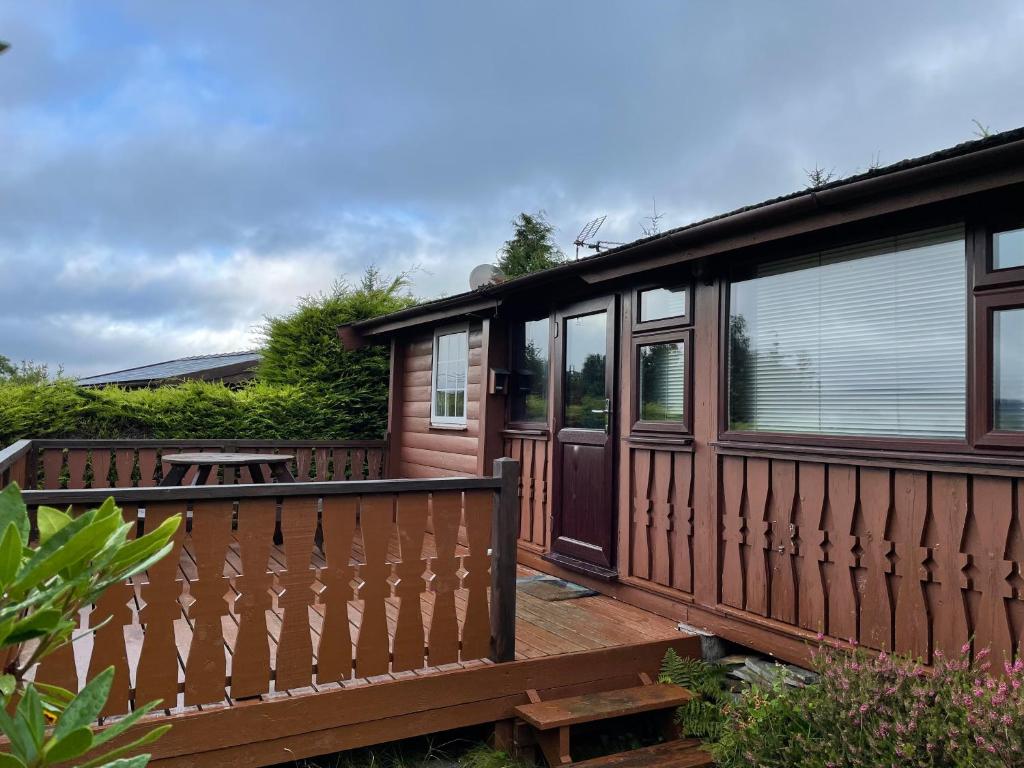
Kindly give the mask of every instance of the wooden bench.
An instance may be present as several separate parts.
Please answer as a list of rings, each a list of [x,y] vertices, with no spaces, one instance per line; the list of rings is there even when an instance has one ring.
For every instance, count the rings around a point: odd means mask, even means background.
[[[515,715],[536,730],[537,743],[550,766],[568,765],[572,762],[570,752],[570,726],[648,712],[666,711],[666,736],[673,736],[674,709],[693,698],[693,694],[685,688],[668,683],[651,683],[649,677],[642,675],[643,684],[635,687],[581,695],[542,702],[535,690],[526,691],[531,703],[514,707]]]

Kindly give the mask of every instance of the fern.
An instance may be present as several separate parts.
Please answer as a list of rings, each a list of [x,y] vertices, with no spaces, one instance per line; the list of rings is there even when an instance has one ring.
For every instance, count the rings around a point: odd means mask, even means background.
[[[721,733],[723,721],[722,707],[730,700],[724,690],[725,671],[721,666],[698,659],[681,657],[670,648],[663,660],[659,680],[675,684],[690,690],[696,697],[677,709],[676,719],[681,735],[691,738],[699,738],[709,741],[716,741]]]

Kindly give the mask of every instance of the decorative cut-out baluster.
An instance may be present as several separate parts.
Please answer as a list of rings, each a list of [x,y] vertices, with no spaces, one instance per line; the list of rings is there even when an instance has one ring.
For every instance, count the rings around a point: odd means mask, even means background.
[[[276,502],[272,499],[257,498],[239,501],[238,522],[235,538],[238,543],[242,572],[236,579],[236,587],[239,593],[234,599],[234,611],[238,619],[237,639],[232,657],[231,694],[235,699],[259,695],[269,691],[270,673],[270,650],[267,629],[267,612],[272,606],[271,587],[273,576],[267,569],[275,526]]]
[[[194,503],[191,541],[192,553],[196,561],[197,579],[190,584],[190,593],[194,601],[188,608],[189,617],[194,621],[193,634],[185,671],[185,705],[219,702],[225,699],[226,663],[222,619],[229,611],[225,597],[228,585],[223,573],[226,551],[231,535],[232,501],[214,500]]]
[[[889,470],[864,467],[860,472],[860,496],[864,533],[859,537],[862,554],[860,563],[864,573],[860,604],[861,610],[860,641],[875,648],[890,650],[892,646],[892,613],[888,582],[888,575],[891,570],[892,543],[887,539],[891,497],[891,474]]]
[[[351,452],[351,480],[363,480],[366,474],[365,470],[366,462],[366,449],[357,449]]]
[[[549,446],[548,441],[531,441],[534,453],[533,494],[533,542],[546,548],[548,543],[549,521],[547,512],[548,506],[548,487],[547,483]]]
[[[401,494],[397,501],[397,520],[401,557],[395,568],[398,581],[395,592],[400,601],[394,640],[392,668],[396,671],[420,668],[424,666],[424,648],[425,644],[421,598],[424,587],[423,575],[425,568],[422,556],[428,512],[428,495],[424,493]]]
[[[41,682],[63,688],[72,692],[77,692],[79,687],[77,666],[73,643],[66,643],[57,648],[42,659],[38,666],[35,678]],[[81,626],[80,617],[77,625]]]
[[[314,573],[310,567],[317,521],[316,499],[311,497],[293,497],[283,499],[281,514],[281,526],[287,570],[277,572],[279,607],[284,611],[276,659],[275,687],[278,691],[309,686],[312,681],[313,654],[309,613],[309,607],[315,597],[312,588]]]
[[[91,487],[95,489],[104,489],[110,487],[109,476],[111,465],[111,454],[110,449],[104,448],[97,448],[92,451],[91,456],[91,463],[93,475]]]
[[[307,482],[310,478],[310,472],[312,464],[312,448],[300,448],[295,450],[295,462],[296,468],[295,479],[299,482]]]
[[[672,501],[672,453],[664,451],[654,451],[653,456],[652,486],[650,491],[651,503],[651,526],[650,531],[651,553],[651,566],[650,579],[656,583],[666,586],[670,585],[672,553],[670,549],[670,541],[673,535],[674,519],[674,510]]]
[[[352,674],[352,643],[348,615],[348,604],[352,590],[350,584],[354,575],[354,569],[350,564],[356,521],[357,501],[355,497],[326,496],[323,501],[322,524],[326,565],[322,570],[320,579],[324,586],[321,596],[324,614],[322,632],[317,654],[317,683],[349,679]]]
[[[725,542],[721,575],[721,598],[723,603],[738,608],[744,608],[744,581],[742,553],[745,545],[744,520],[741,512],[745,475],[744,458],[736,456],[724,456],[722,462],[724,504],[723,537]]]
[[[899,580],[895,609],[895,649],[900,653],[919,658],[927,658],[929,651],[929,621],[924,589],[928,576],[925,566],[929,554],[923,543],[928,511],[928,476],[923,472],[896,471],[895,476],[894,513],[892,517],[893,536],[897,558],[895,567]]]
[[[829,634],[844,640],[856,639],[858,602],[853,569],[857,566],[857,538],[853,533],[854,514],[857,498],[857,468],[850,466],[830,465],[828,469],[828,496],[831,513],[831,529],[828,534],[829,548],[829,561],[832,565],[829,582]]]
[[[88,451],[84,448],[70,448],[68,451],[68,482],[67,487],[70,489],[81,489],[86,487],[86,481],[85,476],[88,457]]]
[[[772,531],[771,570],[771,617],[790,624],[796,623],[796,591],[792,542],[793,530],[793,512],[796,488],[796,466],[792,461],[772,461],[772,487],[770,513]]]
[[[183,616],[180,601],[182,585],[178,578],[182,545],[185,535],[185,522],[183,518],[172,540],[172,549],[169,554],[148,569],[146,579],[139,590],[144,604],[138,617],[144,628],[144,637],[136,677],[136,704],[145,703],[154,700],[162,700],[165,708],[175,708],[178,691],[178,662],[174,626],[174,622]],[[184,504],[180,502],[149,503],[146,508],[145,525],[147,531],[154,530],[167,519],[176,514],[184,514]]]
[[[825,465],[801,462],[798,469],[800,502],[795,520],[795,542],[800,586],[798,605],[799,625],[805,629],[818,632],[825,632],[825,594],[821,562],[825,559],[823,521],[825,494]]]
[[[361,497],[360,510],[360,523],[365,561],[360,568],[361,585],[359,591],[359,596],[363,602],[363,616],[357,643],[356,662],[356,676],[360,678],[388,673],[390,653],[385,601],[390,594],[390,585],[388,581],[391,571],[387,556],[388,543],[392,532],[394,509],[394,498],[390,495],[369,495]]]
[[[464,519],[469,552],[463,559],[463,567],[467,573],[463,581],[468,591],[465,622],[463,627],[461,649],[461,657],[463,661],[488,657],[491,647],[491,633],[488,598],[490,583],[491,558],[489,553],[494,503],[493,493],[489,491],[466,491],[464,495]]]
[[[135,456],[134,449],[119,449],[115,449],[115,456],[114,463],[116,476],[116,482],[114,487],[121,488],[129,488],[133,486],[133,471],[135,463]]]
[[[749,557],[746,570],[746,610],[765,616],[768,616],[771,584],[768,562],[768,550],[771,545],[769,528],[767,504],[770,468],[768,460],[751,458],[747,460],[747,474],[746,485],[748,502],[747,527],[747,539],[749,546]]]
[[[966,574],[967,556],[962,550],[968,511],[968,480],[964,475],[935,474],[932,480],[932,511],[934,522],[935,540],[931,543],[936,569],[935,578],[939,585],[933,614],[942,617],[934,626],[934,649],[942,651],[949,658],[954,657],[970,637],[964,593],[967,582]]]
[[[459,584],[457,572],[458,561],[455,555],[461,514],[461,493],[457,491],[444,491],[431,494],[431,516],[437,556],[431,561],[432,578],[429,584],[434,597],[429,630],[428,653],[429,662],[433,667],[458,661],[459,633],[455,602],[455,592]]]
[[[329,466],[330,458],[329,449],[325,447],[319,447],[315,449],[315,458],[316,470],[314,479],[317,481],[324,481],[328,479],[329,475]]]
[[[59,489],[62,487],[61,476],[64,463],[64,453],[62,449],[46,449],[43,453],[42,461],[43,465],[44,476],[42,488],[48,490]]]
[[[127,713],[129,709],[130,675],[124,632],[124,626],[132,624],[132,611],[128,604],[134,597],[134,589],[130,582],[111,585],[98,599],[89,617],[90,627],[100,627],[95,631],[93,647],[87,676],[92,679],[108,667],[114,666],[115,674],[107,701],[100,714],[104,716]],[[137,520],[137,507],[125,506],[121,509],[125,521],[134,524],[128,535],[133,538],[135,530],[134,525]]]
[[[139,487],[149,487],[156,484],[155,476],[157,461],[157,457],[156,450],[152,448],[139,448],[138,453],[138,464],[140,476],[139,483]]]
[[[973,479],[972,510],[976,523],[977,541],[971,552],[971,590],[980,593],[974,623],[974,651],[988,647],[997,665],[1012,657],[1014,646],[1006,602],[1013,594],[1009,580],[1013,567],[1012,561],[1005,559],[1012,515],[1012,480],[1008,478],[978,477]]]
[[[670,535],[670,549],[672,554],[671,587],[692,593],[693,587],[692,544],[693,530],[693,509],[691,504],[692,482],[692,454],[682,451],[672,452],[672,525]]]
[[[639,449],[632,451],[634,468],[634,493],[631,526],[632,545],[630,563],[631,574],[642,579],[650,578],[650,546],[649,542],[651,518],[651,501],[650,497],[651,475],[651,451]]]
[[[382,450],[378,448],[373,448],[367,450],[367,466],[368,472],[367,479],[381,479],[383,475],[383,465],[384,455]]]

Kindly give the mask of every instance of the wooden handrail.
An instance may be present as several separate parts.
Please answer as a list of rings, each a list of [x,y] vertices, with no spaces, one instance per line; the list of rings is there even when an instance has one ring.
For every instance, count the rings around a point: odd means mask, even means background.
[[[32,506],[43,504],[57,507],[94,504],[98,506],[108,497],[113,497],[118,504],[137,504],[170,501],[185,501],[219,499],[314,497],[461,490],[499,489],[503,487],[503,478],[467,477],[462,478],[405,479],[389,480],[362,480],[343,482],[321,482],[151,487],[42,490],[24,492],[23,497],[27,505]]]
[[[33,440],[20,440],[0,450],[0,490],[11,482],[15,482],[24,487],[26,483],[27,462],[33,447]]]

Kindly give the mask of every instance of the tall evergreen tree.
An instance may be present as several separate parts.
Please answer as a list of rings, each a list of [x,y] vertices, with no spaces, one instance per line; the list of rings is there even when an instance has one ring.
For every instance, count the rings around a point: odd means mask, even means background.
[[[538,212],[533,214],[522,212],[513,220],[514,234],[512,238],[506,241],[499,251],[500,255],[498,266],[508,279],[549,268],[563,262],[565,258],[563,253],[554,242],[552,238],[554,227],[547,221],[543,212]]]

